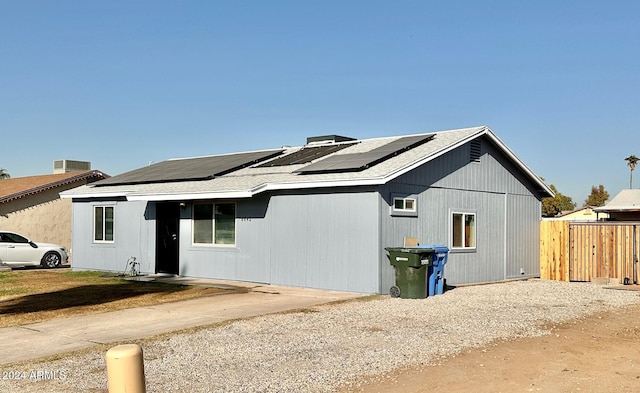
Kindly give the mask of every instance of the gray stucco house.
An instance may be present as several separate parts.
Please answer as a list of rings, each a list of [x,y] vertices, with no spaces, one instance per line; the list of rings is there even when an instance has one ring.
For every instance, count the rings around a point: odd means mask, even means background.
[[[542,198],[554,194],[487,126],[421,134],[358,140],[334,135],[308,138],[304,146],[203,157],[168,160],[62,193],[62,197],[73,199],[73,269],[123,271],[129,257],[136,256],[143,273],[160,273],[368,293],[387,293],[395,278],[383,247],[402,245],[405,237],[417,237],[421,244],[443,243],[451,249],[444,276],[449,284],[486,282],[539,275],[539,226]]]

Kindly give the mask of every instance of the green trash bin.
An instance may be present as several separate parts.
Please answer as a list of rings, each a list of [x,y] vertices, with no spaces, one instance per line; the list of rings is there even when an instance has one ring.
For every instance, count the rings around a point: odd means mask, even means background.
[[[431,263],[431,259],[433,250],[425,248],[405,248],[388,247],[384,249],[389,252],[388,259],[395,269],[395,285],[390,288],[390,295],[394,297],[418,299],[427,297],[426,276],[427,268]]]

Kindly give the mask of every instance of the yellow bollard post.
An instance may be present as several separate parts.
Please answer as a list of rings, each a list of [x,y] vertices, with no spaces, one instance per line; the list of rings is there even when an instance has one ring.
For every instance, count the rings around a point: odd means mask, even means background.
[[[145,383],[144,366],[141,346],[134,344],[125,344],[116,346],[108,350],[106,356],[108,391],[110,393],[146,393]]]

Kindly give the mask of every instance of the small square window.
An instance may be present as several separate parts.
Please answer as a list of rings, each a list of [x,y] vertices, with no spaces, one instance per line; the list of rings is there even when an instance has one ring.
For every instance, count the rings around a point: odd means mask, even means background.
[[[416,200],[412,198],[394,198],[394,210],[396,211],[400,211],[415,212],[416,210]]]

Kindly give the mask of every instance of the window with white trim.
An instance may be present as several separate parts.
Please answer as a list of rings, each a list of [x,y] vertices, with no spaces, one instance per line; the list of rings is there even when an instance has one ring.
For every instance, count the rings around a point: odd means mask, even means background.
[[[476,249],[476,213],[452,212],[452,236],[451,241],[452,249]]]
[[[397,212],[416,212],[416,199],[412,198],[407,198],[393,197],[393,210]]]
[[[114,206],[94,206],[94,233],[93,238],[94,242],[110,243],[114,242]]]
[[[228,246],[235,245],[235,230],[236,208],[235,203],[196,203],[193,208],[193,244],[204,245],[221,245]]]

